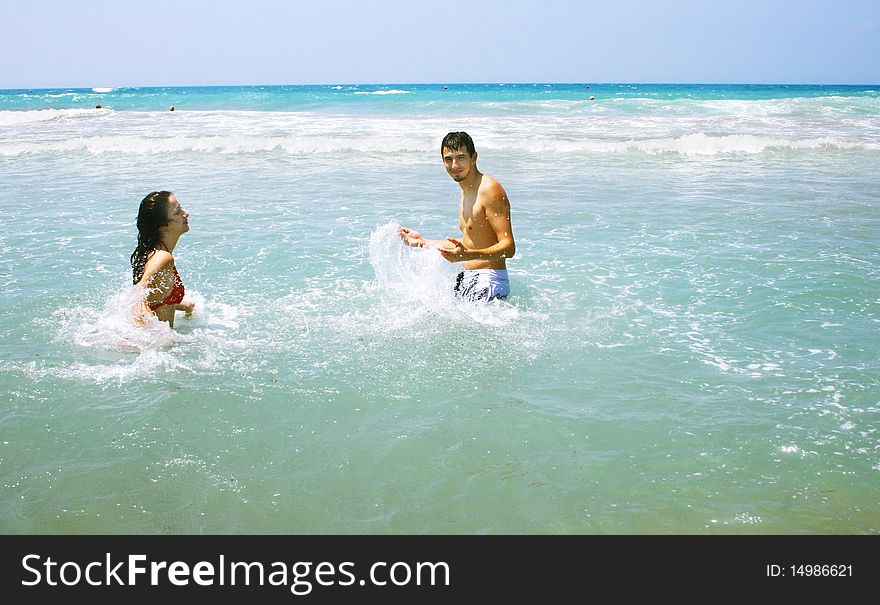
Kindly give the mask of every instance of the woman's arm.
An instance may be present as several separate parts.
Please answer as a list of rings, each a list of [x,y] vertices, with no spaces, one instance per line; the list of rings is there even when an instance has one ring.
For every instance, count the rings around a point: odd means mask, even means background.
[[[166,300],[174,288],[174,262],[173,257],[169,252],[159,250],[155,252],[147,262],[139,284],[147,290],[147,295],[144,301],[145,307],[158,304]]]
[[[184,298],[184,300],[179,304],[174,305],[175,310],[185,312],[187,318],[191,317],[194,311],[195,304],[192,300],[188,298]]]

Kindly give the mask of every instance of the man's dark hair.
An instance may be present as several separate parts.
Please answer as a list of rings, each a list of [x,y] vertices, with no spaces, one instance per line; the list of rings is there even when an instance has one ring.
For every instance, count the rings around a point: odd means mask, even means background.
[[[465,132],[449,132],[443,139],[441,146],[441,156],[444,148],[452,149],[453,151],[465,148],[470,156],[473,156],[476,152],[472,138]]]

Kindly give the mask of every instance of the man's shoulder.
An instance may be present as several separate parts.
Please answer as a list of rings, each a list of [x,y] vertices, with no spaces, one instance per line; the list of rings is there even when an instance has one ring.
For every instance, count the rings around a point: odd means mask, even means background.
[[[480,196],[484,199],[484,203],[509,203],[506,192],[502,185],[493,177],[484,174],[482,182],[480,186]]]
[[[501,184],[493,177],[487,174],[483,174],[482,177],[481,188],[490,188],[488,189],[497,188],[501,188]]]

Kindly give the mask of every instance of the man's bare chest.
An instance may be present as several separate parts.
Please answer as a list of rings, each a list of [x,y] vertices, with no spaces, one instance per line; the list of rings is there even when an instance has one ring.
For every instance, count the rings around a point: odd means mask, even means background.
[[[463,232],[478,230],[482,230],[487,223],[485,209],[478,201],[468,202],[463,200],[460,207],[460,227]]]

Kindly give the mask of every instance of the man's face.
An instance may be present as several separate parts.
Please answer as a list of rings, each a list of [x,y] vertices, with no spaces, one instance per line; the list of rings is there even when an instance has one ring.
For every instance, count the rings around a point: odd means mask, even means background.
[[[444,164],[448,173],[456,182],[460,182],[467,178],[477,159],[477,154],[476,152],[471,156],[465,148],[455,150],[443,147],[442,156]]]

